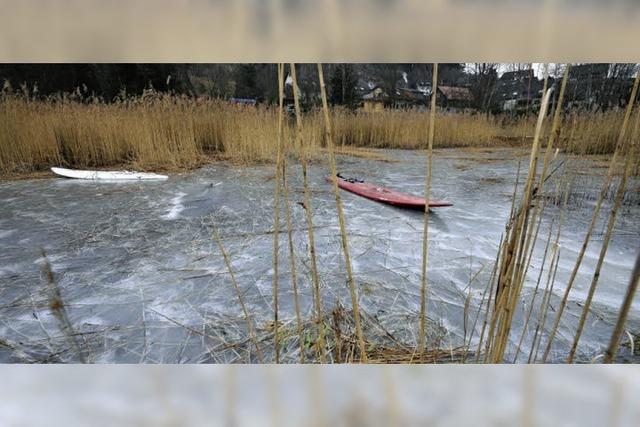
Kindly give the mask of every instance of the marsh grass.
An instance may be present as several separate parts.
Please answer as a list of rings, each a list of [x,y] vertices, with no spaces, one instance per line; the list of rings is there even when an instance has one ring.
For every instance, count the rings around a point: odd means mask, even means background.
[[[110,104],[97,99],[81,102],[65,95],[39,100],[12,94],[0,94],[0,175],[27,175],[56,166],[76,168],[131,169],[164,171],[175,171],[194,168],[215,160],[225,160],[238,164],[251,164],[273,162],[277,159],[278,143],[278,106],[238,106],[219,99],[180,96],[147,90],[141,96],[120,98]],[[386,110],[375,114],[332,107],[330,112],[336,153],[368,156],[366,149],[376,148],[399,149],[422,149],[427,146],[428,124],[421,110]],[[433,148],[470,147],[529,146],[534,117],[516,119],[500,116],[454,113],[438,110]],[[559,148],[582,154],[604,154],[613,152],[623,115],[619,110],[605,113],[569,113],[564,120],[564,135],[558,135]],[[325,155],[327,144],[322,111],[318,109],[305,113],[302,139],[295,138],[295,121],[288,116],[282,131],[286,152],[299,157],[303,139],[306,158],[313,161]]]
[[[128,166],[143,170],[177,170],[196,167],[215,159],[226,159],[239,163],[254,163],[271,161],[276,158],[278,130],[277,110],[265,107],[239,107],[211,99],[194,99],[152,93],[112,104],[96,103],[86,104],[60,99],[47,102],[27,100],[15,97],[6,97],[0,101],[0,172],[5,173],[33,172],[57,165],[79,168],[107,168]]]

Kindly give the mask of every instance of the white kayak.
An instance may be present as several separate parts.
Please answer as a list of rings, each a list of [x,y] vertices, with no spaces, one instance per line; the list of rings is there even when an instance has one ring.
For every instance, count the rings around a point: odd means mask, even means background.
[[[65,168],[52,167],[51,171],[58,175],[69,178],[91,180],[161,180],[168,179],[168,176],[151,173],[128,171],[112,171],[78,170],[67,169]]]

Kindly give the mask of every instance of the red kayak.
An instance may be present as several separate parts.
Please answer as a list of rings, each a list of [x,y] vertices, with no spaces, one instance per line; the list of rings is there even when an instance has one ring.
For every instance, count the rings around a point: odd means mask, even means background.
[[[388,189],[369,183],[353,179],[348,179],[338,176],[337,179],[338,186],[343,189],[366,198],[399,207],[414,209],[425,209],[425,199],[417,196]],[[429,200],[429,208],[454,206],[448,201],[435,200]],[[331,182],[331,178],[328,176],[327,181]]]

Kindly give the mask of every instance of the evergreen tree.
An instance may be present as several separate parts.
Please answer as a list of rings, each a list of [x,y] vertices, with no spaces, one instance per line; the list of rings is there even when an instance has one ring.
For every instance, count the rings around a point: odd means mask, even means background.
[[[235,71],[236,79],[235,98],[258,98],[257,77],[257,69],[256,64],[240,64]]]
[[[277,103],[278,99],[278,81],[277,64],[257,64],[256,69],[256,97],[258,101],[273,104]]]
[[[356,88],[357,80],[354,68],[352,64],[336,64],[333,69],[329,84],[330,88],[330,96],[332,104],[337,105],[344,105],[351,108],[355,106],[357,98]]]

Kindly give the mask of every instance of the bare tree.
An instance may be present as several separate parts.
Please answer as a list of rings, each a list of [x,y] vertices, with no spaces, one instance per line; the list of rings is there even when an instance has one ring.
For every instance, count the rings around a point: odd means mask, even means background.
[[[474,99],[474,106],[480,111],[487,113],[489,112],[497,80],[497,69],[499,64],[495,63],[474,63],[470,70],[472,75],[470,81],[471,85],[470,90],[472,92]]]

